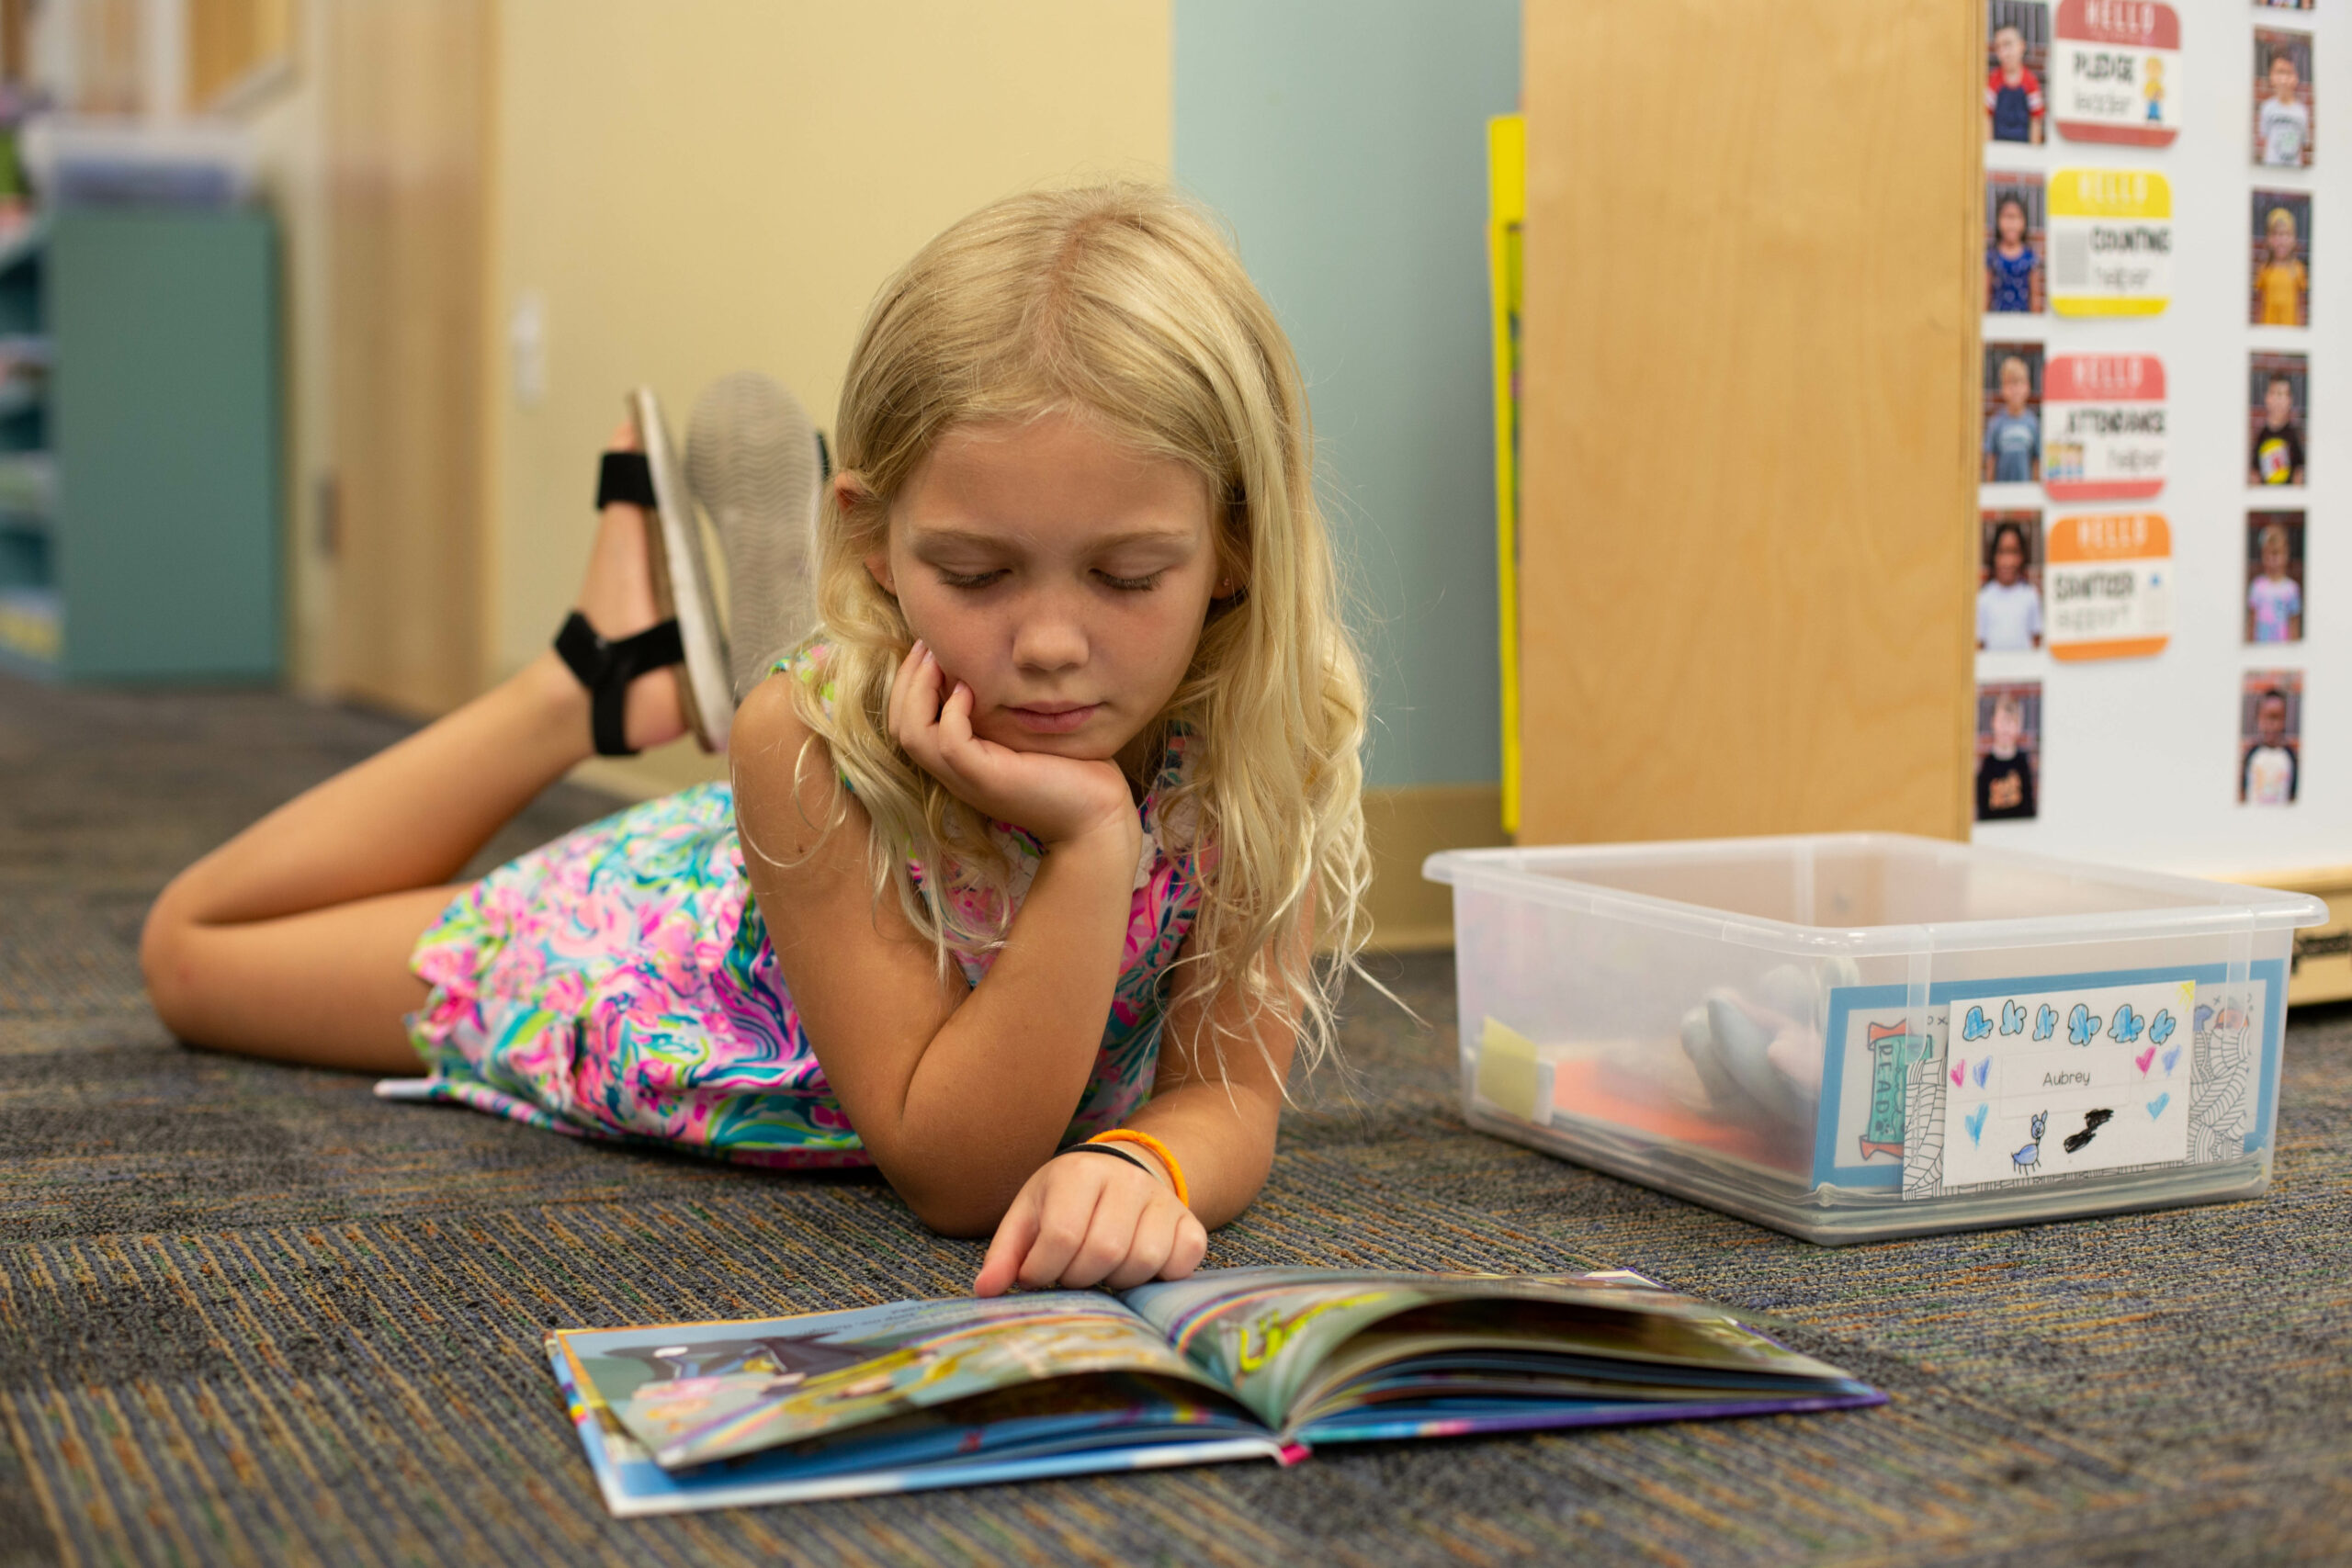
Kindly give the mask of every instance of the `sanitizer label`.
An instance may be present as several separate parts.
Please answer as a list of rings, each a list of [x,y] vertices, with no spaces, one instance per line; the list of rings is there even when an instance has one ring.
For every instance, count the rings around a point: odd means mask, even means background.
[[[2064,662],[2153,656],[2167,647],[2173,617],[2173,566],[2168,522],[2161,513],[2090,513],[2063,517],[2051,524],[2044,567],[2047,638],[2052,657]]]

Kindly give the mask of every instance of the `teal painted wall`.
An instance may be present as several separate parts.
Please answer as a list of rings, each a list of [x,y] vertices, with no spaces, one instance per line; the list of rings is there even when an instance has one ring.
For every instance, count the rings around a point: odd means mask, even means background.
[[[1489,362],[1485,247],[1485,120],[1518,107],[1519,0],[1174,0],[1172,164],[1177,180],[1231,220],[1247,266],[1287,327],[1306,371],[1317,433],[1324,500],[1364,606],[1356,620],[1372,666],[1375,718],[1367,781],[1377,787],[1495,782],[1500,774]]]

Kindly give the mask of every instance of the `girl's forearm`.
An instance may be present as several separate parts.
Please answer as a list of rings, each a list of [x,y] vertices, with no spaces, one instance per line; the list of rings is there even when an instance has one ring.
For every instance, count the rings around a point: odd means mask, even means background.
[[[994,1224],[1029,1175],[1053,1153],[1080,1097],[1098,1054],[1124,953],[1136,856],[1133,840],[1108,835],[1056,847],[1047,853],[989,972],[933,1038],[914,1067],[896,1125],[887,1131],[861,1129],[892,1182],[928,1224],[949,1232],[982,1231]]]

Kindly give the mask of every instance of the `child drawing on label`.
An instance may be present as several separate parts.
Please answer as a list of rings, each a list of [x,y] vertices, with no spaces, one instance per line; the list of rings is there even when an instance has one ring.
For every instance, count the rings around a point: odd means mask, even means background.
[[[2305,324],[2309,280],[2308,267],[2297,254],[2299,245],[2295,215],[2288,207],[2273,207],[2265,219],[2266,258],[2256,271],[2256,310],[2255,324],[2297,326]]]
[[[2043,309],[2041,260],[2038,251],[2027,243],[2029,219],[2023,197],[2012,188],[1997,195],[1996,212],[1996,239],[1987,248],[1985,260],[1986,311],[1994,313],[2040,313]]]
[[[2151,55],[2143,63],[2143,93],[2146,102],[2145,118],[2152,123],[2162,121],[2165,93],[2162,59]]]
[[[2275,166],[2304,166],[2310,163],[2311,110],[2300,98],[2301,72],[2290,48],[2281,45],[2272,48],[2267,69],[2269,95],[2259,105],[2257,126],[2257,159],[2262,164]]]
[[[2002,359],[1998,372],[2000,405],[1987,419],[1983,448],[1982,479],[1990,482],[2031,482],[2037,479],[2041,432],[2038,415],[2028,407],[2032,394],[2032,370],[2023,356],[2012,354]]]
[[[1984,102],[1988,140],[2041,144],[2044,140],[2044,101],[2041,85],[2035,73],[2024,64],[2025,42],[2020,28],[2006,23],[1995,29],[1991,44],[1996,64],[1988,75]]]
[[[2291,377],[2285,371],[2273,372],[2266,383],[2263,406],[2265,422],[2254,439],[2250,461],[2250,479],[2254,484],[2267,486],[2301,486],[2304,482],[2305,455],[2300,433]]]
[[[2030,1122],[2031,1141],[2021,1146],[2012,1156],[2015,1173],[2020,1175],[2030,1174],[2038,1170],[2040,1160],[2040,1143],[2046,1129],[2048,1112],[2044,1111],[2034,1115]]]
[[[2260,570],[2248,588],[2247,640],[2257,644],[2301,641],[2302,616],[2301,586],[2291,578],[2290,533],[2284,523],[2274,521],[2263,526],[2260,535]]]

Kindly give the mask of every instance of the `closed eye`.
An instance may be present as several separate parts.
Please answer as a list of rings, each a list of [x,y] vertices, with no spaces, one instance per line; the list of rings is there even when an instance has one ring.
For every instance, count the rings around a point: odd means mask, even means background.
[[[1166,568],[1142,576],[1130,578],[1118,576],[1106,572],[1097,572],[1098,578],[1109,587],[1123,592],[1146,592],[1156,588]]]
[[[941,569],[940,575],[943,584],[950,588],[965,590],[977,590],[989,585],[1004,575],[1002,569],[970,574],[959,574]]]

